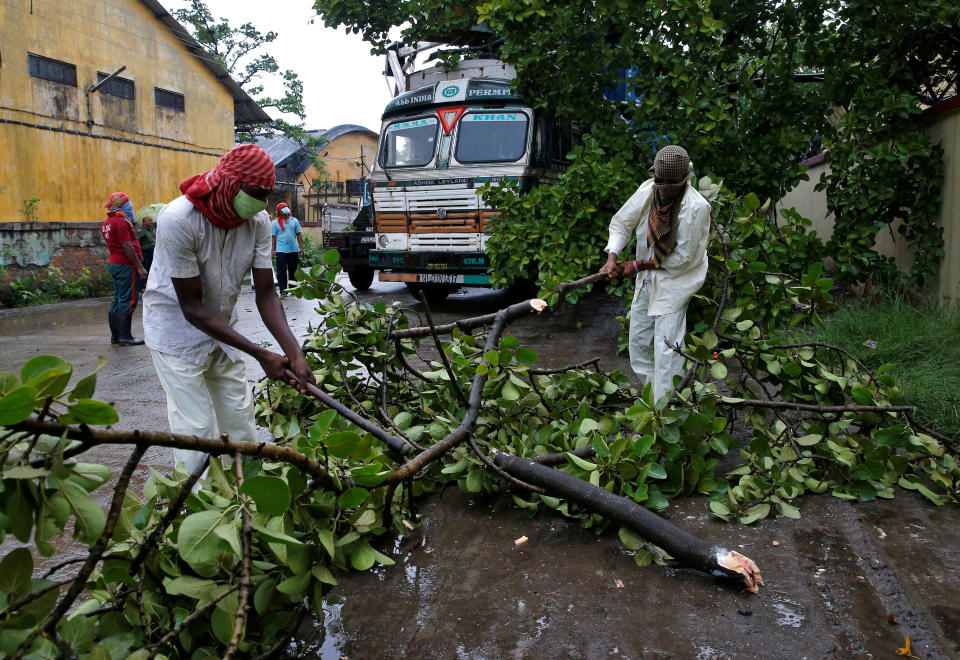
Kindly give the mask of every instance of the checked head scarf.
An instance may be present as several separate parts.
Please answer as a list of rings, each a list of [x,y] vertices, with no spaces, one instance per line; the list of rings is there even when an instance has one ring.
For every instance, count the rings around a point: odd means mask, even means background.
[[[184,180],[180,185],[180,190],[197,209],[216,227],[227,230],[235,228],[245,223],[247,219],[240,218],[235,211],[232,203],[242,184],[252,185],[272,190],[275,183],[275,166],[269,155],[259,146],[251,144],[243,144],[235,147],[225,154],[215,168]]]
[[[655,183],[648,221],[647,244],[653,248],[653,261],[655,268],[660,268],[663,261],[676,248],[678,236],[679,213],[683,196],[686,190],[690,159],[687,153],[681,146],[668,145],[657,152],[654,163]]]
[[[117,214],[128,219],[129,222],[133,223],[134,219],[132,202],[127,194],[118,191],[113,193],[109,196],[108,200],[104,207],[108,209],[108,214]]]

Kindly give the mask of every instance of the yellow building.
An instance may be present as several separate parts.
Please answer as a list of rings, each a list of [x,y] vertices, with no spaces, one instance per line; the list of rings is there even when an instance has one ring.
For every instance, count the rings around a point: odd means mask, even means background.
[[[378,134],[370,129],[354,124],[342,124],[329,129],[309,131],[310,135],[328,140],[318,151],[325,171],[320,173],[305,156],[297,143],[283,136],[275,136],[261,140],[258,144],[268,152],[277,166],[277,189],[273,203],[284,201],[289,205],[294,216],[302,222],[310,224],[320,222],[325,204],[356,204],[360,199],[362,188],[360,181],[368,175],[376,157]]]
[[[46,222],[52,223],[99,222],[105,217],[103,205],[110,192],[121,190],[129,194],[136,207],[177,197],[180,180],[214,166],[220,156],[234,145],[234,124],[265,123],[271,120],[156,0],[85,0],[76,3],[53,0],[3,0],[0,4],[0,187],[0,223]],[[122,67],[126,68],[95,91],[90,88]]]

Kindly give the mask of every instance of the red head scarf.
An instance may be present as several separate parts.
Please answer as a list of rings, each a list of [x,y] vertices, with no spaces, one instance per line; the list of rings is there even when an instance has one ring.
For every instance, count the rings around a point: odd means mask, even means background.
[[[285,208],[288,215],[290,212],[288,207],[285,202],[279,202],[276,207],[276,217],[281,231],[284,231],[284,215],[283,211]]]
[[[243,144],[235,147],[225,154],[215,168],[184,180],[180,185],[180,189],[192,204],[216,227],[228,230],[244,224],[247,220],[239,217],[233,209],[233,199],[240,189],[241,183],[269,189],[273,189],[275,182],[275,166],[269,155],[259,146],[251,144]]]

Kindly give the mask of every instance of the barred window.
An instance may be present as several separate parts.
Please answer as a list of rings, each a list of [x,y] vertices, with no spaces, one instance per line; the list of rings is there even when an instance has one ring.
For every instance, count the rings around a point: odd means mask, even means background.
[[[182,112],[185,112],[185,99],[184,95],[159,88],[154,88],[155,96],[155,106],[167,108]]]
[[[71,64],[34,54],[28,52],[28,72],[31,77],[47,80],[71,86],[76,87],[77,83],[76,66]]]
[[[135,92],[134,81],[119,77],[115,77],[99,88],[99,92],[105,94],[131,100],[135,99]],[[98,82],[102,81],[109,75],[98,71]]]

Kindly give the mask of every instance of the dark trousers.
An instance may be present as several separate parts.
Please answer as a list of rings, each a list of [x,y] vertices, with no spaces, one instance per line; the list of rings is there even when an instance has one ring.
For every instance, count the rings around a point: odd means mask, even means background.
[[[276,252],[277,268],[277,278],[280,292],[283,292],[288,287],[288,280],[297,282],[296,273],[299,261],[299,252]]]
[[[113,281],[114,297],[110,308],[111,312],[124,316],[132,315],[139,301],[141,279],[138,275],[134,265],[108,264],[108,270]]]

